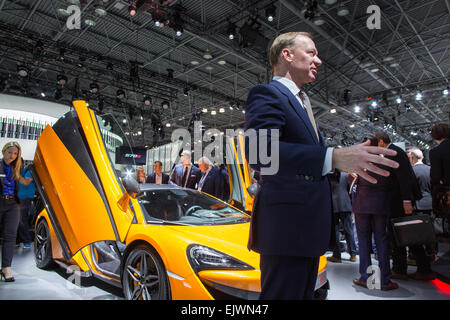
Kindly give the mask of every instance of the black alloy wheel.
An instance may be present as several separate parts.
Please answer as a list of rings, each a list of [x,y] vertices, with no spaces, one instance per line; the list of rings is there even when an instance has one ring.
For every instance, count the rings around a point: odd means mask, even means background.
[[[131,300],[165,300],[170,299],[169,288],[169,284],[167,274],[163,264],[159,256],[151,247],[144,245],[139,245],[130,252],[125,262],[122,276],[123,290],[126,299]]]
[[[51,242],[50,231],[47,223],[45,219],[41,219],[38,223],[35,231],[34,248],[35,259],[37,268],[46,269],[53,265],[52,254]]]

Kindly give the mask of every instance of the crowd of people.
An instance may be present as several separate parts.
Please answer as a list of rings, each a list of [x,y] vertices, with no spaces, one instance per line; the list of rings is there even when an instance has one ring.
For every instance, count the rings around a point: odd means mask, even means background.
[[[422,151],[417,148],[412,148],[405,151],[391,143],[389,136],[386,132],[379,131],[368,139],[372,146],[394,149],[397,153],[394,159],[400,164],[398,168],[390,169],[391,173],[388,177],[373,174],[378,183],[373,184],[353,173],[341,172],[337,169],[330,177],[331,188],[333,203],[333,212],[336,234],[336,240],[333,247],[333,253],[327,260],[334,263],[341,263],[340,232],[345,236],[347,250],[350,256],[350,261],[356,262],[356,255],[359,254],[359,268],[360,276],[352,281],[357,285],[367,287],[368,267],[372,265],[371,254],[375,254],[381,273],[381,290],[392,290],[398,288],[398,284],[390,279],[405,280],[409,278],[420,280],[433,280],[435,276],[431,269],[431,264],[434,260],[437,252],[437,242],[433,245],[428,244],[406,247],[397,245],[390,219],[414,213],[429,215],[435,222],[439,220],[441,229],[436,232],[449,235],[447,217],[436,215],[433,211],[432,200],[433,181],[435,186],[440,185],[448,185],[449,179],[445,177],[450,168],[449,146],[445,147],[450,137],[450,127],[446,124],[437,124],[432,128],[431,136],[439,145],[430,151],[431,165],[423,163],[424,157]],[[407,274],[408,261],[417,266],[417,271],[411,274]],[[439,172],[434,181],[430,172]],[[438,157],[431,157],[437,150],[441,150]]]
[[[181,163],[175,165],[169,175],[162,171],[162,161],[155,161],[153,166],[154,172],[146,175],[143,167],[137,168],[136,175],[138,183],[169,184],[181,187],[199,190],[222,200],[227,201],[229,197],[230,190],[228,173],[224,165],[214,164],[208,157],[201,157],[198,161],[198,168],[192,164],[192,156],[190,151],[184,149],[180,156]]]

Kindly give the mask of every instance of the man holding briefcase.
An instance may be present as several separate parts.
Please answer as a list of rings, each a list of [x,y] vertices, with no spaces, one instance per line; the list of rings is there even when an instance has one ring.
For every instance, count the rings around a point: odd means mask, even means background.
[[[407,155],[405,151],[399,147],[391,143],[389,136],[383,131],[377,131],[374,135],[378,140],[378,146],[395,150],[398,154],[394,157],[386,157],[399,163],[399,167],[395,169],[390,168],[391,173],[388,179],[390,180],[390,218],[398,218],[413,214],[414,210],[414,202],[422,197],[418,182]],[[394,239],[394,232],[393,228],[387,228],[391,232],[392,254],[392,279],[408,280],[407,267],[407,255],[405,246],[399,246]],[[416,273],[409,275],[409,277],[419,280],[433,280],[434,276],[431,271],[430,264],[423,245],[414,245],[409,248],[415,257],[418,269]]]

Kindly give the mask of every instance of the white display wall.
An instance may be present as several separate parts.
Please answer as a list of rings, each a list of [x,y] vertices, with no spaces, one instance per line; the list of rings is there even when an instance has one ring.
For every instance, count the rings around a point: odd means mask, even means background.
[[[52,125],[61,116],[70,110],[69,106],[36,99],[12,95],[0,94],[0,148],[9,141],[16,141],[21,145],[22,151],[22,156],[24,160],[33,160],[38,138],[40,134],[46,125]]]

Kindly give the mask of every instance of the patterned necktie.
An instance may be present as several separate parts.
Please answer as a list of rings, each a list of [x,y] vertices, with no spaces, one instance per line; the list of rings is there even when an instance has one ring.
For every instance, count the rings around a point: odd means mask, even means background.
[[[309,119],[315,131],[318,142],[320,140],[319,137],[317,128],[316,124],[312,110],[308,96],[302,91],[300,91],[299,94],[298,94],[302,102],[303,107],[304,107],[307,112]]]

